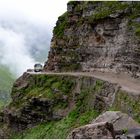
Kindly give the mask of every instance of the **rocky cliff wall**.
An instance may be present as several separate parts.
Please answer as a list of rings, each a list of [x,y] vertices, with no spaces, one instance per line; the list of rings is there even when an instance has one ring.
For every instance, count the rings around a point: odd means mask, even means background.
[[[12,96],[12,101],[0,114],[0,138],[55,138],[66,138],[69,132],[75,128],[87,124],[100,114],[102,112],[109,110],[119,110],[126,113],[140,123],[139,115],[140,117],[140,111],[139,104],[140,96],[135,94],[125,92],[121,90],[117,84],[113,84],[93,77],[84,76],[73,76],[59,73],[59,75],[55,74],[40,73],[36,74],[25,73],[14,83],[11,96]],[[44,71],[89,71],[98,70],[102,71],[125,72],[139,76],[140,56],[140,49],[139,42],[140,28],[139,11],[140,7],[139,3],[133,2],[77,2],[73,1],[68,3],[68,11],[58,19],[56,27],[54,29],[54,35],[51,44],[51,49],[49,54],[49,58],[44,67]]]
[[[74,76],[52,75],[33,75],[25,73],[22,77],[17,80],[13,87],[12,93],[12,97],[13,101],[11,103],[8,107],[4,109],[4,121],[12,128],[17,131],[33,126],[41,122],[46,122],[59,120],[68,115],[70,111],[72,111],[76,106],[79,102],[80,115],[88,110],[96,110],[100,112],[109,108],[114,101],[115,94],[118,89],[118,85],[107,83],[109,82],[104,82],[95,78]]]
[[[0,114],[0,122],[1,126],[0,133],[0,138],[22,138],[22,135],[26,137],[26,134],[28,134],[28,128],[31,132],[31,136],[27,136],[27,138],[66,138],[69,132],[75,128],[87,124],[91,121],[101,113],[108,110],[119,110],[128,114],[138,122],[140,122],[139,117],[140,113],[139,102],[139,95],[132,94],[122,91],[117,84],[113,84],[93,77],[81,76],[59,75],[51,74],[53,75],[41,74],[34,74],[24,73],[15,83],[12,90],[12,101]],[[32,129],[38,131],[36,132],[32,131]],[[40,128],[37,127],[42,127],[42,131]]]
[[[45,64],[44,70],[47,71],[91,71],[95,70],[106,71],[121,72],[125,72],[139,76],[140,68],[140,44],[139,46],[140,38],[139,40],[140,23],[139,16],[140,6],[139,2],[92,2],[94,1],[86,2],[85,1],[79,2],[73,1],[68,3],[67,8],[67,12],[59,17],[53,32],[53,37],[51,43],[51,51],[50,49],[48,60]]]

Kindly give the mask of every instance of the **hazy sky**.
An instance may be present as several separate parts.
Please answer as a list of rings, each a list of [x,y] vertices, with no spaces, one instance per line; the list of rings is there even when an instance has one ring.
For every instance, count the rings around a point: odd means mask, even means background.
[[[56,22],[58,18],[58,16],[62,15],[67,9],[67,2],[70,0],[0,0],[0,64],[7,66],[11,72],[12,73],[17,76],[21,75],[24,72],[29,68],[33,68],[34,64],[37,63],[35,57],[32,55],[33,49],[35,54],[39,52],[43,55],[41,51],[45,52],[46,57],[45,58],[45,62],[47,59],[47,55],[50,48],[49,43],[51,39],[51,34]],[[43,46],[42,44],[41,42],[43,42]]]
[[[0,0],[0,16],[2,17],[4,16],[5,18],[8,14],[8,18],[10,16],[12,18],[19,16],[19,18],[22,18],[24,16],[28,18],[30,19],[28,20],[35,20],[37,23],[37,21],[41,23],[46,23],[52,26],[54,26],[58,16],[59,16],[64,13],[67,9],[67,2],[70,0]]]

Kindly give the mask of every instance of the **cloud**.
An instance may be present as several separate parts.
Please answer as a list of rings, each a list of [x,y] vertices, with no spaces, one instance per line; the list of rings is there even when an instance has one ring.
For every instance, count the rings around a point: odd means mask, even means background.
[[[51,41],[53,27],[54,27],[58,17],[66,11],[67,5],[68,0],[50,0],[52,1],[44,0],[0,0],[0,64],[7,66],[12,73],[17,76],[21,75],[21,74],[29,68],[33,68],[33,65],[37,62],[43,62],[47,60],[47,57],[50,46],[50,39]]]
[[[54,26],[56,21],[58,17],[59,16],[64,13],[67,9],[67,4],[68,0],[33,0],[0,0],[0,16],[6,17],[4,16],[8,16],[7,15],[12,18],[19,16],[19,18],[26,17],[30,18],[29,19],[29,20],[33,20],[37,22],[47,23],[52,27]]]
[[[33,58],[30,55],[26,48],[25,44],[25,40],[23,34],[21,34],[14,32],[13,31],[8,29],[8,30],[1,27],[0,28],[0,59],[1,59],[0,63],[7,66],[9,68],[11,72],[17,76],[18,76],[25,71],[27,70],[25,69],[32,67],[35,62]]]
[[[25,19],[20,20],[18,19],[14,20],[8,19],[4,20],[0,19],[0,64],[7,66],[14,75],[18,76],[20,75],[29,68],[33,68],[33,65],[38,62],[43,63],[47,60],[48,52],[50,48],[50,44],[51,36],[49,32],[48,33],[48,28],[47,23],[44,27],[39,24],[34,23]]]

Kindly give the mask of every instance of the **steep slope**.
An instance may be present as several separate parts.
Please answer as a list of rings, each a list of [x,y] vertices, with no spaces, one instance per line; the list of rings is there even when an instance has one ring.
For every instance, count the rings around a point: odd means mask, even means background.
[[[68,3],[68,11],[58,19],[56,27],[54,29],[54,35],[51,44],[51,48],[47,62],[45,63],[44,72],[40,73],[25,73],[19,78],[15,82],[12,89],[12,101],[0,114],[0,121],[1,125],[0,138],[7,138],[67,138],[68,135],[73,129],[91,122],[96,117],[101,113],[110,110],[119,110],[122,112],[126,113],[139,123],[140,110],[139,105],[140,95],[135,93],[131,90],[123,91],[119,85],[111,81],[106,81],[103,77],[99,79],[94,76],[88,75],[90,71],[98,70],[103,72],[105,71],[129,73],[135,76],[139,76],[139,36],[140,32],[139,19],[139,12],[140,6],[139,2],[90,2],[73,1]],[[84,75],[71,74],[65,74],[68,71],[87,71]],[[47,74],[45,71],[56,71],[53,73]],[[126,126],[123,131],[129,130]],[[123,122],[127,124],[127,121]],[[55,73],[57,70],[58,74]]]
[[[15,77],[9,72],[8,68],[5,67],[1,65],[0,72],[0,108],[5,105],[7,105],[8,102],[9,104],[9,102],[11,98],[10,99],[10,94],[13,83],[15,79]]]
[[[49,55],[48,60],[45,65],[44,69],[47,71],[93,71],[93,70],[118,72],[126,72],[135,76],[139,76],[140,67],[139,55],[140,57],[139,33],[140,29],[139,14],[140,6],[139,2],[93,2],[95,1],[87,2],[77,2],[73,1],[68,3],[67,11],[64,15],[60,16],[54,29],[53,33],[53,37],[51,43],[51,49]]]
[[[15,83],[13,87],[12,94],[12,101],[9,106],[7,106],[1,114],[1,130],[0,137],[9,138],[66,138],[67,136],[73,129],[90,122],[101,113],[108,110],[119,110],[128,114],[134,118],[138,122],[140,122],[139,117],[140,113],[139,104],[139,95],[134,94],[125,92],[121,90],[117,84],[112,84],[108,82],[97,79],[93,77],[83,76],[58,75],[52,74],[49,75],[45,74],[32,74],[24,73],[24,75],[18,79]]]
[[[9,87],[13,81],[14,77],[8,70],[9,69],[3,66],[1,66],[0,71],[0,81],[1,85],[0,83],[0,89],[4,90],[8,90],[9,88]],[[4,85],[5,85],[5,86],[4,87]]]

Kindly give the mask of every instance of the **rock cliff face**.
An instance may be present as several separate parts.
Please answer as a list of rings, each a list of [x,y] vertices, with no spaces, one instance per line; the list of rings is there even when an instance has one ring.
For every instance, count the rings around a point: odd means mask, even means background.
[[[25,73],[14,83],[11,95],[12,99],[11,103],[0,113],[0,138],[56,138],[66,138],[70,133],[69,138],[114,138],[117,129],[127,129],[131,126],[136,127],[140,125],[132,120],[131,117],[140,123],[140,101],[140,95],[124,91],[116,84],[101,80],[89,75],[71,75],[67,73]],[[49,54],[49,58],[44,67],[44,71],[55,71],[59,72],[64,71],[92,71],[97,70],[102,71],[125,72],[138,76],[139,76],[140,67],[140,47],[139,43],[140,29],[140,23],[139,14],[140,4],[136,2],[99,2],[73,1],[68,3],[68,11],[58,19],[54,32],[51,44],[51,49]],[[127,114],[120,115],[120,113],[110,111],[96,118],[99,114],[109,110],[119,110],[122,112]],[[118,128],[114,122],[119,119],[119,126]],[[121,127],[124,122],[127,122],[125,126]],[[71,131],[75,128],[76,131]],[[95,122],[98,124],[91,124]],[[139,128],[136,130],[139,132]]]
[[[129,139],[135,139],[139,138],[140,134],[139,136],[140,125],[136,122],[130,117],[126,114],[122,113],[118,111],[108,111],[100,115],[90,124],[74,129],[68,136],[69,139],[77,139],[84,138],[82,139],[97,138],[112,138]]]
[[[121,90],[117,84],[114,84],[94,78],[94,77],[81,76],[61,75],[53,74],[49,75],[45,74],[33,74],[25,73],[14,83],[12,91],[12,101],[0,114],[0,123],[1,125],[0,138],[66,138],[69,133],[75,128],[85,125],[90,122],[101,113],[108,110],[119,110],[127,114],[139,122],[140,109],[139,106],[139,95],[132,95]],[[107,129],[105,124],[106,132],[110,135],[111,131]],[[91,127],[91,131],[95,129]],[[98,135],[95,134],[96,139]],[[44,131],[41,134],[40,131]]]
[[[33,75],[25,73],[24,75],[17,80],[13,87],[12,94],[12,98],[13,100],[10,105],[5,108],[3,114],[4,112],[4,117],[3,121],[7,123],[10,127],[16,131],[20,131],[33,126],[39,123],[43,122],[56,121],[61,119],[69,114],[69,112],[73,110],[77,104],[78,100],[83,100],[79,106],[82,110],[81,113],[87,111],[86,106],[90,110],[94,109],[100,112],[109,108],[112,103],[113,105],[115,93],[116,93],[119,87],[115,84],[111,84],[107,82],[100,81],[100,80],[88,77],[61,76],[54,75],[48,76],[50,75]],[[84,101],[87,98],[91,97],[90,101]],[[87,102],[89,104],[83,106]],[[82,106],[85,108],[82,109]],[[89,90],[89,94],[88,91],[86,91]]]
[[[68,3],[67,8],[67,12],[63,15],[59,17],[55,28],[54,28],[52,41],[51,42],[51,49],[49,55],[48,60],[45,64],[44,70],[47,71],[92,71],[96,69],[101,71],[126,72],[131,73],[129,74],[139,75],[140,69],[140,57],[139,32],[140,22],[138,12],[140,8],[139,3],[135,2],[82,2],[75,2],[73,1]]]

